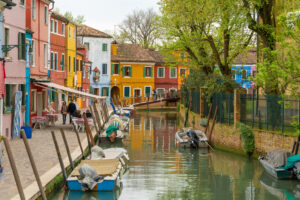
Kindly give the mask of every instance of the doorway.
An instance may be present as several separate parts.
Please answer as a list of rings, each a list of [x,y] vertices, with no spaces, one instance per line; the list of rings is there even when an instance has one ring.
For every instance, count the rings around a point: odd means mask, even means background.
[[[42,116],[43,104],[43,97],[42,92],[38,92],[37,95],[37,116]]]
[[[120,96],[120,90],[117,86],[113,86],[115,87],[112,87],[111,91],[111,95],[113,103],[117,105],[121,104],[120,103],[120,98],[119,100]]]
[[[142,89],[134,89],[134,102],[136,103],[140,102],[141,90]]]

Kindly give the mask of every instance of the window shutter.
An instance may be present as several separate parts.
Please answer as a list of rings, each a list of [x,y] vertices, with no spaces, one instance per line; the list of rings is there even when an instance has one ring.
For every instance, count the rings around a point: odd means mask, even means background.
[[[144,77],[146,77],[146,67],[144,67]]]
[[[109,96],[109,88],[107,86],[106,91],[106,96]]]
[[[150,77],[152,77],[152,67],[150,67]]]
[[[53,69],[53,53],[51,51],[51,56],[50,69]]]
[[[102,96],[104,96],[103,92],[104,88],[102,86],[101,92]]]
[[[129,76],[132,77],[132,67],[129,67]]]
[[[125,67],[123,65],[122,71],[122,75],[124,78],[125,74]]]
[[[55,54],[55,70],[57,70],[57,54]]]
[[[22,57],[21,52],[22,54],[22,48],[21,44],[22,38],[21,39],[21,34],[19,31],[18,36],[18,59],[20,60]]]
[[[120,64],[117,64],[118,68],[118,73],[120,76]]]
[[[114,74],[114,64],[112,64],[112,68],[111,73]]]
[[[62,59],[61,63],[62,61],[62,65],[61,68],[62,66],[62,71],[64,71],[64,62],[65,64],[64,58],[64,54],[62,54]]]

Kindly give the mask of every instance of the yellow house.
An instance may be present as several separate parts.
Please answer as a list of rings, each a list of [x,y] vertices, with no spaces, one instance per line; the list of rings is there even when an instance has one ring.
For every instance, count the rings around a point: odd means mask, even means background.
[[[76,57],[76,70],[74,78],[75,79],[74,84],[76,85],[74,85],[77,90],[82,91],[82,72],[83,58],[83,54],[82,54],[79,52],[77,52]],[[82,97],[78,98],[77,99],[77,104],[78,104],[80,108],[82,108],[83,102],[83,101]]]
[[[66,86],[71,88],[75,88],[76,87],[74,79],[76,71],[76,28],[76,24],[75,24],[71,22],[67,24],[65,33],[66,43],[65,60],[67,71],[67,81]]]
[[[144,49],[140,46],[135,44],[112,44],[111,57],[111,93],[112,99],[119,98],[119,99],[133,97],[144,97],[151,96],[152,90],[156,88],[154,88],[154,72],[155,60],[150,54],[148,50]]]

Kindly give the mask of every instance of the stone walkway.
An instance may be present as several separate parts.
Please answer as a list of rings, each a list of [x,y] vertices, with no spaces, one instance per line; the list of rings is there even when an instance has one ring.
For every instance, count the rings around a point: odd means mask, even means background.
[[[33,132],[32,139],[29,139],[29,142],[38,170],[40,177],[53,167],[58,164],[58,158],[55,149],[51,134],[51,130],[55,131],[60,148],[61,153],[63,158],[67,158],[67,154],[65,148],[59,128],[64,128],[65,132],[71,152],[78,148],[78,143],[76,135],[72,130],[72,126],[68,125],[61,125],[61,122],[56,122],[56,126],[43,129],[34,129]],[[35,179],[24,144],[22,139],[15,139],[10,141],[10,144],[17,167],[23,188],[27,187],[35,181]],[[10,199],[18,194],[18,192],[11,168],[6,152],[4,150],[4,171],[5,177],[0,180],[0,200],[5,200]],[[80,132],[80,137],[81,141],[85,140],[86,136],[85,132]],[[93,129],[93,134],[95,134],[95,129]],[[69,164],[70,163],[65,163],[65,166]],[[3,149],[5,149],[4,144],[3,145]]]

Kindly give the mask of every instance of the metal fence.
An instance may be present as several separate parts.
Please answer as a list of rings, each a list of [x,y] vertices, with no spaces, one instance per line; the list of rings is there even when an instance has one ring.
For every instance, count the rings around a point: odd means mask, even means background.
[[[191,110],[195,113],[200,114],[200,91],[196,90],[193,90],[192,93],[192,105]]]
[[[241,122],[242,122],[252,127],[255,127],[261,129],[272,130],[284,132],[292,132],[296,131],[294,125],[293,127],[292,123],[300,123],[299,115],[300,117],[300,103],[299,99],[295,99],[290,97],[284,98],[280,96],[269,95],[244,94],[240,95],[241,117]]]

